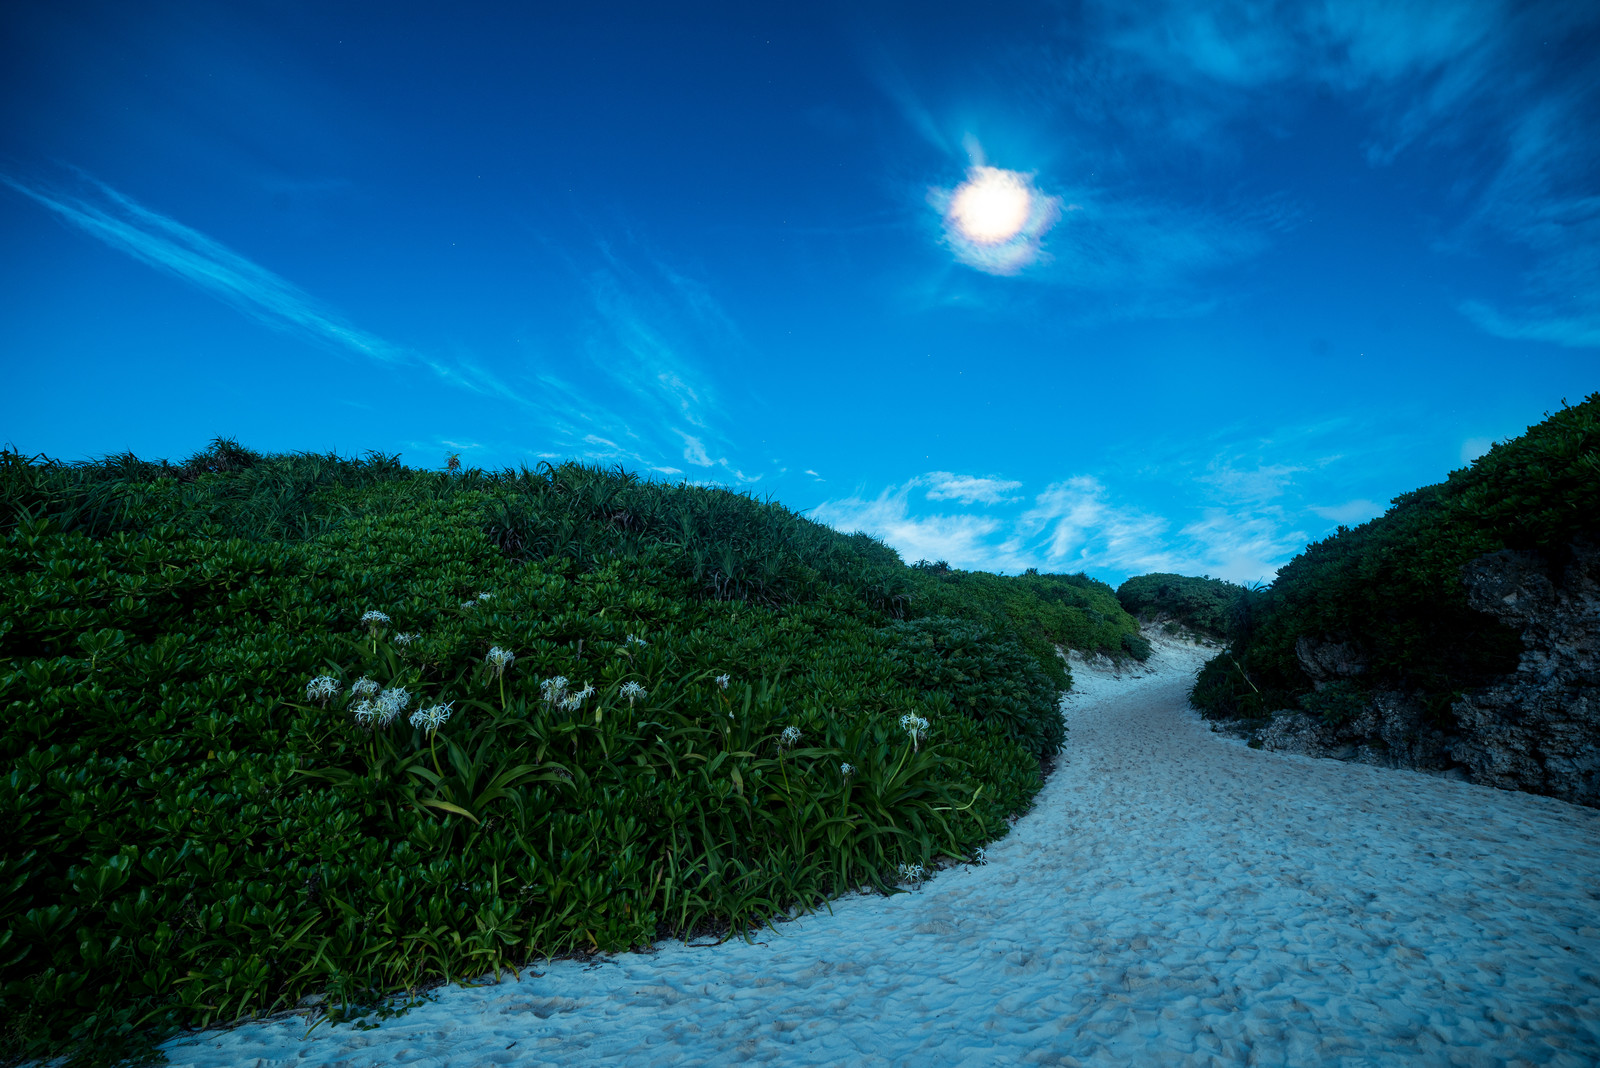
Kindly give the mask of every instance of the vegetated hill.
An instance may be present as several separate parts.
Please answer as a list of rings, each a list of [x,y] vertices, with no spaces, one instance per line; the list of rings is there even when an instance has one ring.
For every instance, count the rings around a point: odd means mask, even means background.
[[[1029,805],[1064,734],[1055,693],[1069,682],[1053,642],[1122,655],[1136,626],[1105,588],[1080,576],[927,575],[867,535],[842,535],[774,504],[719,489],[657,483],[577,464],[501,473],[418,473],[386,457],[263,456],[222,439],[179,467],[124,457],[71,466],[0,452],[0,668],[3,925],[0,947],[0,1060],[74,1053],[90,1064],[144,1051],[175,1030],[281,1009],[317,993],[343,1018],[386,1005],[385,996],[569,951],[617,950],[673,934],[744,932],[795,904],[810,908],[851,887],[892,888],[912,866],[969,856]]]
[[[1269,590],[1243,598],[1244,624],[1229,650],[1206,664],[1191,698],[1207,716],[1265,721],[1277,709],[1306,712],[1324,747],[1338,741],[1396,754],[1395,763],[1421,767],[1463,766],[1477,780],[1592,802],[1600,795],[1600,738],[1583,710],[1592,705],[1600,717],[1592,660],[1581,651],[1594,645],[1595,544],[1600,540],[1600,393],[1564,408],[1440,482],[1401,496],[1382,517],[1313,544],[1283,568]],[[1517,676],[1520,696],[1507,691],[1525,648],[1535,653],[1539,671]],[[1490,692],[1499,711],[1490,716],[1479,706]],[[1509,761],[1521,769],[1509,777],[1493,765]]]
[[[1125,610],[1142,622],[1164,621],[1175,632],[1183,629],[1212,639],[1225,640],[1235,627],[1239,603],[1246,591],[1245,587],[1208,576],[1196,577],[1167,573],[1152,573],[1128,578],[1116,591],[1117,599]]]

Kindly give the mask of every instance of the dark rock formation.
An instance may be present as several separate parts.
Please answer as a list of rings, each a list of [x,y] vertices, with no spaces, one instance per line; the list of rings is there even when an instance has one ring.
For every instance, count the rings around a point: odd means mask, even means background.
[[[1330,724],[1299,710],[1280,711],[1255,735],[1265,749],[1465,776],[1481,784],[1547,795],[1600,808],[1600,546],[1581,541],[1574,544],[1564,565],[1554,566],[1541,554],[1505,550],[1480,557],[1462,570],[1470,604],[1520,631],[1525,649],[1517,670],[1493,685],[1454,702],[1455,728],[1447,735],[1430,724],[1421,700],[1401,690],[1376,690],[1361,711],[1342,723]],[[1296,643],[1297,659],[1319,693],[1333,685],[1358,681],[1368,667],[1359,650],[1341,641],[1302,636]]]
[[[1483,691],[1464,697],[1453,705],[1460,732],[1451,745],[1452,756],[1470,768],[1474,782],[1544,794],[1591,806],[1600,806],[1600,546],[1574,544],[1569,562],[1552,578],[1552,568],[1540,555],[1506,550],[1481,557],[1463,569],[1470,604],[1521,631],[1525,650],[1516,672]]]
[[[1302,668],[1319,691],[1332,682],[1351,679],[1364,673],[1367,667],[1366,660],[1353,645],[1327,639],[1317,640],[1303,635],[1296,640],[1295,649],[1296,656]]]

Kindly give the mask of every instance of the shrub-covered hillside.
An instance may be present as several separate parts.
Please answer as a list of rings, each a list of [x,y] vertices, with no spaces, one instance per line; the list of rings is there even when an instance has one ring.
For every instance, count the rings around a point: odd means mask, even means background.
[[[1503,549],[1538,551],[1558,574],[1578,538],[1600,536],[1600,393],[1566,407],[1437,484],[1400,496],[1384,516],[1314,544],[1284,567],[1268,591],[1243,598],[1245,624],[1230,650],[1206,665],[1193,692],[1193,702],[1209,716],[1259,718],[1275,709],[1301,707],[1327,723],[1337,723],[1361,709],[1373,688],[1391,688],[1419,695],[1438,731],[1453,731],[1451,704],[1457,697],[1515,669],[1522,647],[1520,636],[1494,617],[1469,607],[1462,567],[1488,553]],[[1300,641],[1336,644],[1340,655],[1364,665],[1358,679],[1315,691],[1295,649]]]
[[[1063,734],[1055,693],[1069,683],[1052,642],[1123,655],[1136,628],[1101,585],[1073,576],[927,575],[866,535],[843,536],[776,505],[722,490],[654,483],[574,464],[498,474],[412,472],[389,457],[262,456],[223,439],[180,467],[123,457],[76,467],[0,453],[0,699],[4,705],[0,872],[0,1060],[70,1054],[86,1064],[141,1052],[176,1030],[274,1011],[323,994],[335,1015],[370,1011],[395,993],[515,966],[539,955],[636,946],[666,935],[721,937],[862,885],[886,890],[943,857],[966,858],[1027,807]]]
[[[1127,579],[1116,591],[1118,601],[1128,613],[1145,622],[1164,620],[1175,630],[1185,629],[1215,639],[1226,639],[1236,625],[1241,599],[1246,592],[1246,588],[1220,579],[1163,573],[1153,573]]]

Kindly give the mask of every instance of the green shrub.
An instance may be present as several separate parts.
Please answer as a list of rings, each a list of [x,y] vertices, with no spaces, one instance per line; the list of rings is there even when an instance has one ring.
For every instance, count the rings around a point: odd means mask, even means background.
[[[1082,574],[1064,575],[1030,573],[1014,576],[952,570],[942,563],[928,566],[925,561],[913,566],[908,614],[959,618],[1013,633],[1061,690],[1070,686],[1070,673],[1057,648],[1070,648],[1120,659],[1133,655],[1123,636],[1140,634],[1138,623],[1122,608],[1110,586]]]
[[[1287,708],[1313,689],[1295,654],[1297,642],[1331,640],[1348,643],[1367,663],[1362,686],[1399,688],[1417,694],[1430,710],[1435,727],[1450,730],[1452,698],[1514,670],[1523,648],[1519,635],[1491,616],[1469,607],[1461,569],[1479,556],[1505,548],[1539,551],[1559,569],[1576,538],[1600,538],[1600,396],[1599,392],[1552,415],[1516,439],[1497,444],[1468,468],[1451,473],[1445,482],[1398,496],[1384,516],[1311,545],[1282,569],[1269,590],[1239,599],[1245,623],[1236,629],[1229,658],[1249,675],[1236,682],[1221,657],[1199,677],[1192,699],[1197,706],[1216,716],[1256,706],[1243,691],[1252,686]]]
[[[933,597],[880,541],[838,533],[748,496],[566,465],[497,476],[412,473],[391,460],[260,456],[223,440],[179,467],[124,458],[73,467],[0,453],[0,693],[8,717],[0,739],[0,817],[9,831],[0,854],[0,1060],[70,1055],[87,1064],[145,1053],[175,1031],[275,1011],[322,993],[336,1018],[380,1008],[390,995],[516,966],[544,954],[637,946],[666,935],[746,933],[791,906],[815,907],[850,887],[891,888],[898,864],[966,856],[1027,807],[1042,784],[1038,755],[1060,748],[1056,690],[1067,681],[1051,642],[1074,636],[1120,643],[1126,622],[1066,610],[1110,595],[1071,577],[1039,576],[1037,588],[961,573],[954,583],[983,593],[972,620],[929,616],[960,599],[944,585]],[[930,723],[914,741],[903,718]]]
[[[1130,578],[1117,588],[1116,595],[1123,608],[1138,619],[1149,621],[1162,617],[1194,632],[1221,639],[1229,638],[1233,626],[1235,603],[1244,592],[1244,587],[1219,579],[1163,573],[1154,573]],[[1168,633],[1177,633],[1179,627],[1173,627]]]
[[[890,655],[897,666],[897,678],[925,695],[942,694],[950,696],[954,708],[985,724],[991,724],[1038,757],[1058,753],[1066,734],[1056,695],[1057,691],[1032,657],[1019,643],[1005,639],[989,627],[946,617],[933,617],[893,624]]]
[[[1328,684],[1322,690],[1314,690],[1300,696],[1300,705],[1307,713],[1320,719],[1323,724],[1329,726],[1341,726],[1353,720],[1367,708],[1371,697],[1368,691],[1349,681],[1339,681]]]

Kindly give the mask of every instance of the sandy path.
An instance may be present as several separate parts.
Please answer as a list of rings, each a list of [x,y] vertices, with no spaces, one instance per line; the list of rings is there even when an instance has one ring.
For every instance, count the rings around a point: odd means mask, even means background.
[[[991,849],[987,867],[948,869],[916,893],[887,898],[856,896],[762,936],[765,944],[689,949],[676,942],[595,962],[556,961],[515,982],[439,989],[436,1001],[368,1032],[322,1027],[306,1041],[304,1020],[280,1019],[176,1040],[167,1047],[173,1065],[558,1064],[932,1064],[1593,1065],[1600,1062],[1600,811],[1417,774],[1256,751],[1208,732],[1184,701],[1197,652],[1166,644],[1146,677],[1118,680],[1077,668],[1080,690],[1068,698],[1069,748],[1033,812]]]

